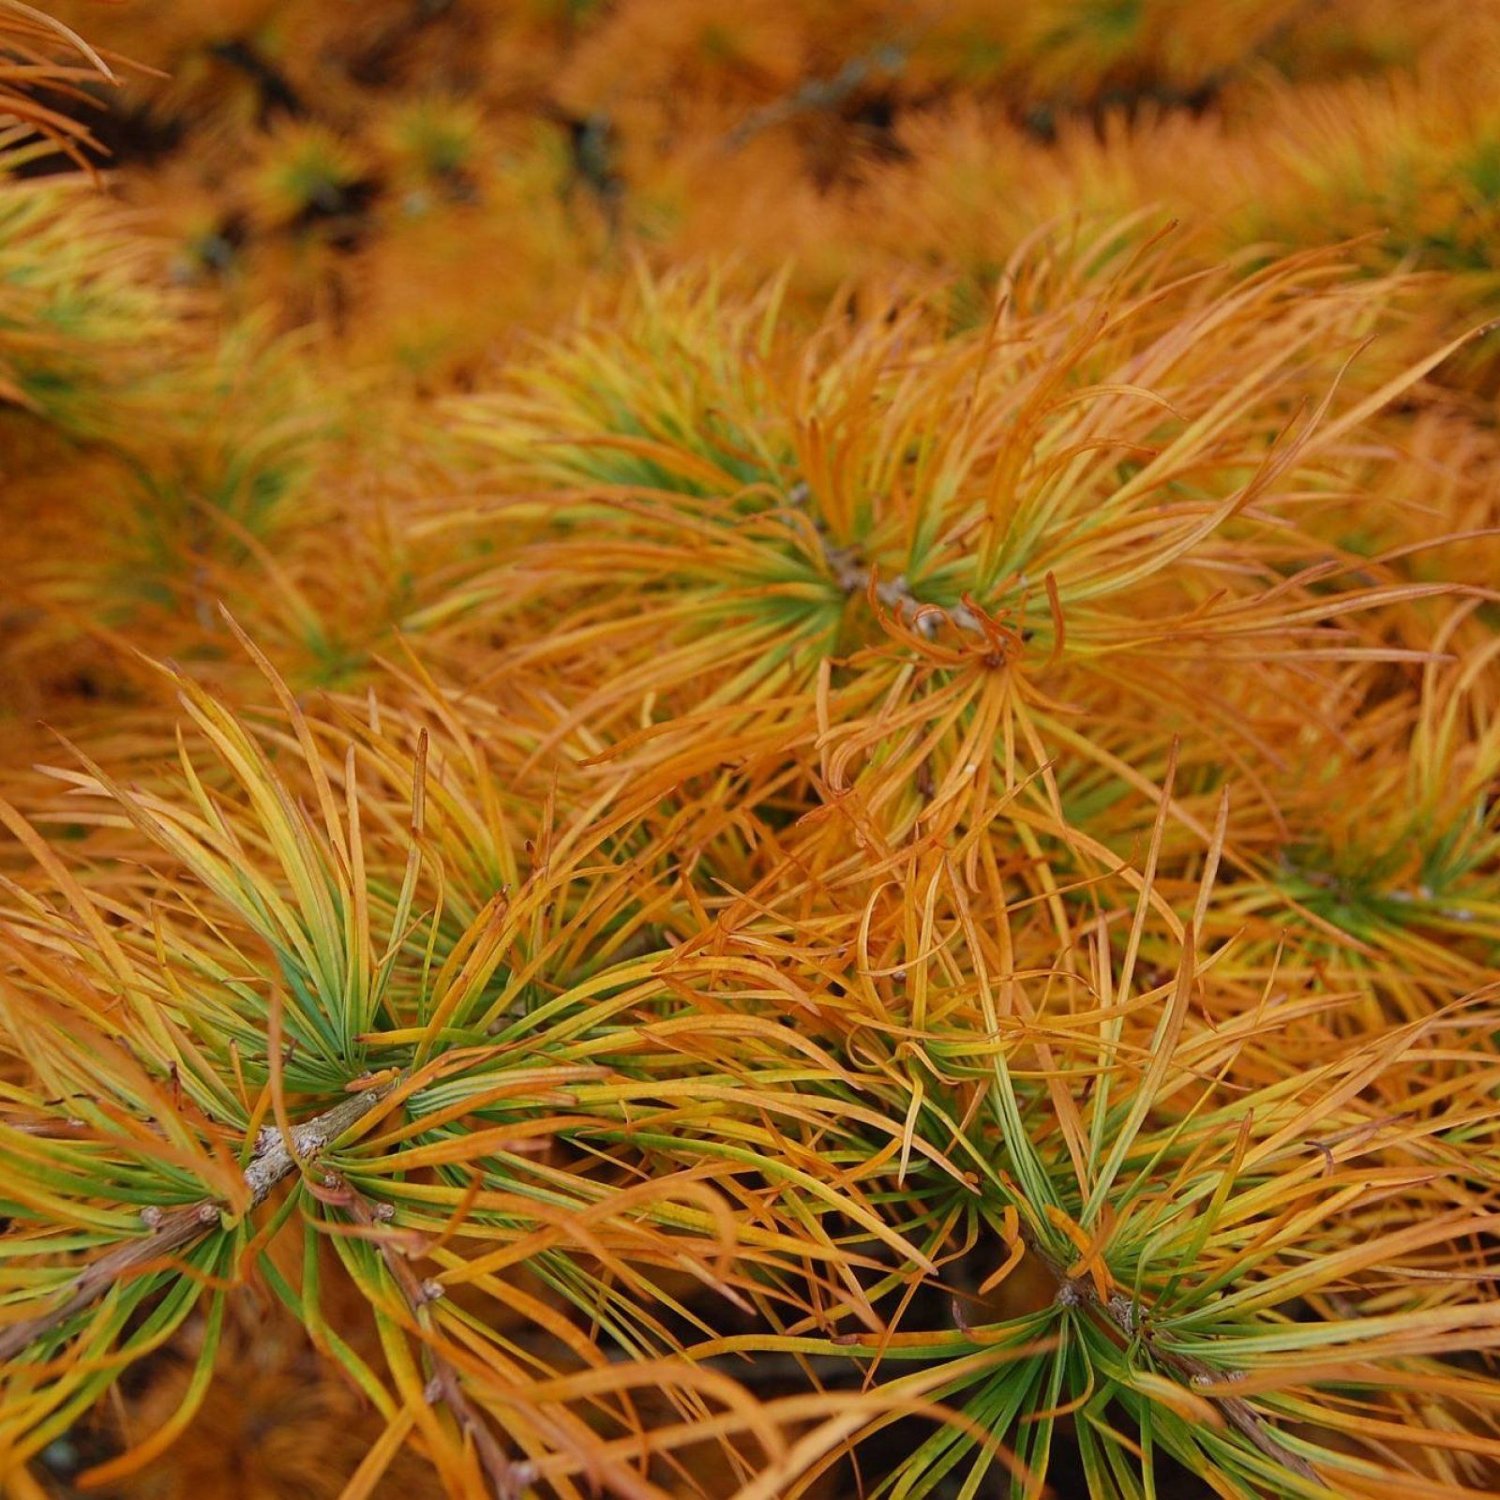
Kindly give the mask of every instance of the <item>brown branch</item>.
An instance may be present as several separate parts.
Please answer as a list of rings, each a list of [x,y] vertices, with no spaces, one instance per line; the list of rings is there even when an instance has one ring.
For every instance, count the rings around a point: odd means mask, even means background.
[[[421,1279],[402,1250],[395,1234],[387,1228],[394,1213],[390,1204],[372,1200],[332,1172],[324,1177],[319,1197],[342,1210],[374,1243],[422,1335],[423,1348],[430,1374],[427,1395],[429,1403],[444,1402],[462,1431],[471,1441],[498,1500],[518,1500],[535,1480],[530,1465],[513,1463],[464,1391],[459,1372],[438,1348],[431,1305],[445,1294],[440,1283]]]
[[[276,1127],[268,1126],[261,1130],[254,1157],[245,1170],[245,1178],[255,1204],[262,1202],[276,1184],[290,1174],[297,1162],[313,1158],[344,1134],[388,1096],[400,1081],[400,1077],[387,1080],[378,1086],[353,1095],[308,1121],[292,1127],[289,1137]]]
[[[216,1201],[207,1200],[168,1212],[147,1209],[141,1217],[151,1230],[149,1236],[127,1242],[87,1265],[73,1280],[71,1293],[56,1308],[0,1330],[0,1362],[17,1356],[80,1311],[86,1309],[118,1281],[195,1242],[219,1222],[220,1206]]]
[[[1023,1228],[1021,1233],[1027,1247],[1058,1283],[1057,1300],[1065,1305],[1084,1308],[1109,1325],[1128,1343],[1138,1339],[1158,1362],[1202,1398],[1210,1402],[1258,1451],[1300,1477],[1319,1484],[1319,1475],[1305,1459],[1289,1450],[1274,1436],[1263,1418],[1247,1401],[1232,1395],[1216,1395],[1200,1388],[1235,1378],[1197,1358],[1162,1345],[1141,1322],[1134,1301],[1120,1292],[1103,1301],[1090,1277],[1072,1278],[1063,1264],[1052,1256],[1034,1234]]]
[[[1288,1450],[1273,1436],[1258,1413],[1242,1398],[1230,1395],[1216,1395],[1200,1392],[1262,1453],[1301,1477],[1319,1483],[1319,1475],[1306,1460]],[[1160,1362],[1185,1379],[1190,1387],[1204,1386],[1222,1382],[1226,1375],[1193,1356],[1163,1348],[1152,1340],[1149,1331],[1143,1331],[1143,1340]]]
[[[86,1265],[73,1279],[70,1293],[53,1309],[0,1330],[0,1362],[17,1356],[93,1303],[120,1280],[194,1244],[219,1223],[223,1204],[213,1198],[167,1211],[149,1205],[140,1215],[151,1233],[122,1244]],[[291,1128],[289,1137],[273,1126],[261,1130],[254,1154],[243,1172],[251,1197],[251,1208],[257,1207],[298,1164],[315,1157],[344,1134],[392,1092],[398,1079],[344,1099],[314,1118]]]
[[[729,150],[739,150],[758,134],[809,112],[836,111],[872,79],[885,75],[893,78],[899,75],[909,56],[909,47],[894,43],[886,43],[848,61],[834,75],[806,80],[791,92],[749,112],[726,137]]]
[[[903,623],[930,641],[936,636],[938,617],[946,618],[957,629],[979,635],[988,635],[979,617],[963,603],[950,607],[918,599],[913,593],[905,576],[900,574],[889,580],[881,580],[864,561],[860,547],[832,545],[825,521],[816,515],[811,518],[823,560],[827,565],[838,588],[847,596],[868,595],[894,612]],[[788,503],[794,509],[802,509],[810,498],[810,485],[799,480],[788,492]],[[1055,586],[1049,584],[1049,598]]]
[[[870,567],[862,562],[858,548],[828,546],[825,539],[823,551],[837,586],[847,595],[871,594],[900,618],[903,623],[930,640],[936,635],[938,616],[946,618],[958,629],[976,634],[985,633],[978,617],[964,604],[948,607],[917,599],[903,574],[887,580],[879,579]]]

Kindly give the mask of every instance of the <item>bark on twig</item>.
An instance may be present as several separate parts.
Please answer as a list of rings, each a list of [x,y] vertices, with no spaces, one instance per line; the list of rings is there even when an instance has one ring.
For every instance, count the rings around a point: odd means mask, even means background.
[[[873,578],[873,592],[878,601],[894,612],[902,622],[929,640],[936,636],[938,617],[946,617],[956,628],[980,635],[984,631],[978,619],[964,604],[948,607],[922,601],[915,597],[903,574],[888,580],[876,578],[869,567],[861,562],[857,549],[825,547],[825,555],[838,586],[844,593],[851,596],[870,593]]]
[[[0,1329],[0,1362],[17,1356],[89,1306],[121,1280],[194,1244],[219,1223],[222,1207],[218,1200],[207,1199],[175,1209],[147,1208],[141,1216],[151,1233],[105,1253],[78,1271],[64,1300],[47,1312]],[[298,1163],[315,1157],[369,1113],[393,1091],[396,1079],[339,1102],[319,1115],[292,1128],[289,1138],[274,1126],[261,1130],[254,1155],[243,1171],[253,1207],[262,1203],[278,1183],[290,1175]]]
[[[805,80],[792,92],[752,111],[728,134],[727,143],[732,150],[738,150],[763,131],[810,112],[837,110],[871,80],[883,76],[894,77],[900,73],[908,58],[909,48],[898,44],[886,43],[867,53],[849,60],[834,75]]]
[[[963,603],[949,607],[917,599],[904,575],[885,580],[878,578],[857,547],[834,545],[822,518],[814,515],[811,519],[825,561],[839,589],[848,596],[873,594],[877,601],[894,612],[903,623],[930,641],[936,636],[939,618],[945,618],[958,629],[980,635],[986,634],[978,616]],[[797,481],[787,494],[791,507],[799,509],[806,505],[811,493],[807,481]]]
[[[291,1173],[297,1161],[315,1157],[328,1145],[335,1141],[390,1094],[398,1080],[391,1079],[379,1086],[354,1095],[308,1121],[292,1127],[289,1137],[273,1126],[263,1128],[258,1139],[255,1155],[245,1169],[245,1178],[255,1204],[262,1202],[276,1184]]]
[[[473,1448],[498,1500],[517,1500],[534,1480],[528,1463],[513,1463],[505,1454],[493,1432],[463,1390],[459,1373],[435,1343],[431,1305],[443,1295],[441,1284],[421,1279],[388,1232],[381,1233],[392,1217],[390,1205],[373,1201],[335,1174],[328,1174],[323,1183],[322,1198],[343,1210],[353,1222],[369,1233],[415,1322],[424,1335],[424,1350],[430,1374],[428,1400],[445,1403]]]
[[[1085,1308],[1106,1322],[1128,1343],[1139,1340],[1163,1368],[1169,1371],[1197,1395],[1208,1402],[1261,1453],[1303,1479],[1320,1482],[1318,1474],[1307,1461],[1285,1447],[1249,1402],[1232,1395],[1218,1395],[1199,1388],[1224,1381],[1227,1375],[1195,1357],[1175,1350],[1155,1339],[1149,1327],[1142,1326],[1135,1302],[1120,1292],[1103,1300],[1089,1277],[1070,1277],[1065,1266],[1051,1255],[1032,1234],[1022,1231],[1028,1251],[1034,1254],[1058,1283],[1058,1300],[1075,1307]]]

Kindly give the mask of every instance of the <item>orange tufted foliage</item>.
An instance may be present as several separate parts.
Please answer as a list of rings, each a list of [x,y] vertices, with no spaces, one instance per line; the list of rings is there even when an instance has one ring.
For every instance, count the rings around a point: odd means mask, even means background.
[[[516,1500],[975,1500],[980,1497],[1452,1500],[1499,1491],[1500,548],[1494,401],[1495,1],[1027,0],[1027,4],[589,1],[0,5],[0,1492],[23,1500],[422,1496]]]

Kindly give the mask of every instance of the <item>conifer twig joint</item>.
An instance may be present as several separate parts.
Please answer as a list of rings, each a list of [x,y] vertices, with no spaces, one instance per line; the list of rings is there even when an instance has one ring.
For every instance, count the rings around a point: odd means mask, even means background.
[[[117,1246],[83,1268],[73,1280],[71,1293],[53,1309],[0,1330],[0,1361],[20,1355],[76,1314],[88,1308],[121,1279],[193,1244],[220,1220],[221,1205],[214,1199],[206,1199],[168,1212],[150,1208],[141,1217],[152,1233]],[[274,1127],[262,1130],[254,1155],[243,1171],[253,1208],[263,1202],[277,1184],[291,1174],[298,1162],[309,1160],[338,1139],[392,1092],[396,1079],[343,1100],[317,1116],[292,1128],[289,1139]]]

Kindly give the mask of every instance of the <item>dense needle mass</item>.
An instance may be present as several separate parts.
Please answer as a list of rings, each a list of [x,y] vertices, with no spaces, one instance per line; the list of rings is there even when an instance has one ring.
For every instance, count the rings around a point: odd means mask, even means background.
[[[36,1497],[383,1496],[950,1500],[1019,1496],[1444,1499],[1500,1490],[1500,506],[1496,358],[1500,4],[1153,0],[412,3],[0,4],[0,1495]]]

